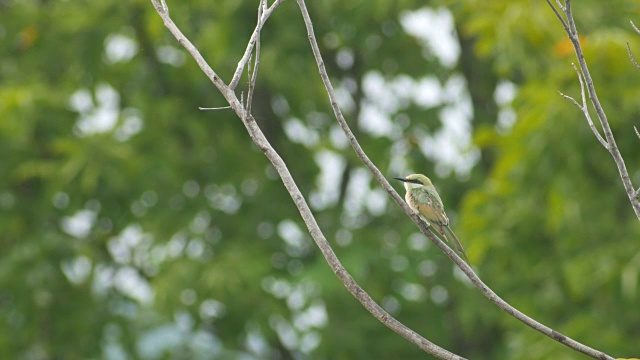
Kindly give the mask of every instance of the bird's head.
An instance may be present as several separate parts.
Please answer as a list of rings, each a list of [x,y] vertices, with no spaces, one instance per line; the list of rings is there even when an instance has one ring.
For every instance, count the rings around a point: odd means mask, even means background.
[[[415,188],[420,188],[426,186],[432,185],[431,180],[427,176],[420,174],[412,174],[404,178],[393,178],[404,182],[405,188],[408,190]]]

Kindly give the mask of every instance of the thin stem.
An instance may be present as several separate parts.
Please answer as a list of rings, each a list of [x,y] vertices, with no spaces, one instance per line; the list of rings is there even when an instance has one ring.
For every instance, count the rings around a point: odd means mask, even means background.
[[[558,11],[553,5],[550,1],[551,0],[545,0],[552,9],[559,20],[562,24],[566,31],[569,32],[569,28],[567,24],[561,15]],[[564,7],[562,6],[558,0],[557,1],[557,3],[563,12],[564,11]]]
[[[258,69],[260,61],[260,29],[258,28],[256,39],[255,48],[255,61],[253,69],[253,72],[248,71],[249,79],[248,91],[246,107],[244,114],[244,120],[247,121],[247,114],[251,114],[251,109],[253,98]],[[266,7],[266,0],[260,0],[258,11],[258,23],[262,18],[263,12]]]
[[[306,26],[308,37],[321,78],[327,91],[334,114],[336,118],[347,137],[356,154],[394,200],[412,219],[420,229],[422,233],[438,246],[463,272],[471,281],[486,297],[500,308],[525,324],[561,343],[575,350],[598,359],[614,360],[613,358],[599,351],[582,344],[534,320],[510,305],[484,284],[471,267],[467,264],[450,248],[441,240],[428,230],[424,222],[419,219],[391,186],[385,178],[364,152],[347,124],[341,111],[337,104],[335,92],[328,76],[319,48],[308,11],[304,0],[296,0],[300,9]]]
[[[264,4],[261,0],[261,9],[262,13],[259,17],[256,26],[248,43],[244,53],[238,64],[228,88],[235,90],[240,80],[242,74],[246,65],[249,61],[250,56],[256,43],[256,41],[262,28],[277,6],[279,6],[285,0],[276,0],[270,7],[265,10],[266,2]]]
[[[560,95],[567,99],[571,100],[583,113],[585,116],[591,129],[598,140],[605,149],[609,150],[609,146],[597,129],[590,116],[588,109],[587,102],[585,94],[585,89],[583,80],[582,76],[576,66],[573,63],[572,65],[578,77],[581,89],[582,106],[578,104],[574,98],[564,94],[560,92]]]
[[[347,289],[367,310],[386,326],[416,345],[426,352],[441,359],[465,360],[464,358],[438,346],[429,341],[394,318],[378,305],[355,281],[340,262],[318,225],[305,199],[296,184],[284,161],[273,148],[257,125],[251,114],[246,114],[241,102],[236,96],[235,92],[221,80],[206,62],[199,52],[177,27],[157,0],[150,0],[164,22],[165,26],[184,47],[196,61],[202,70],[226,99],[243,123],[253,141],[273,165],[294,202],[310,234],[316,243],[332,270]]]
[[[627,44],[628,55],[632,63],[636,68],[636,69],[640,70],[640,66],[636,61],[633,56],[629,43],[627,41],[626,46]]]
[[[640,35],[640,28],[639,30],[637,26],[636,28],[636,25],[632,22],[634,21],[630,21],[630,23],[635,32],[639,35]]]
[[[221,107],[215,107],[211,108],[199,107],[197,108],[202,111],[221,110],[226,109],[231,109],[231,106],[225,106]]]
[[[623,158],[618,148],[606,116],[601,104],[598,99],[593,81],[588,69],[584,55],[582,51],[576,26],[573,18],[570,0],[565,0],[565,6],[561,8],[566,17],[566,23],[556,9],[549,0],[546,0],[549,5],[560,20],[569,38],[573,45],[579,64],[579,66],[587,88],[589,97],[599,119],[606,141],[608,145],[607,149],[615,162],[626,193],[638,220],[640,220],[640,200],[634,196],[635,192]]]

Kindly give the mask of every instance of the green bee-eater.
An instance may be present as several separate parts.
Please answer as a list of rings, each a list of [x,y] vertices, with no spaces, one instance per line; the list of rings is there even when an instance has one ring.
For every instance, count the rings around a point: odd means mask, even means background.
[[[413,211],[418,215],[429,225],[433,226],[447,241],[451,241],[463,259],[469,264],[469,261],[461,244],[449,225],[449,220],[444,210],[444,207],[441,199],[430,179],[424,175],[420,174],[412,174],[404,178],[393,178],[403,182],[406,190],[405,200]]]

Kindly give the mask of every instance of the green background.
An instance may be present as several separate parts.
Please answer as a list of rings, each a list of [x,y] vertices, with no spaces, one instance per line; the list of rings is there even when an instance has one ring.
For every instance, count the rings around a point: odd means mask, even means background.
[[[197,107],[225,106],[224,99],[168,32],[149,1],[66,1],[0,0],[0,359],[409,359],[430,357],[379,323],[346,291],[320,255],[277,175],[231,110],[200,112]],[[364,150],[388,178],[419,172],[428,174],[439,189],[453,226],[483,280],[513,306],[554,329],[616,357],[639,356],[640,313],[638,305],[640,227],[622,187],[614,162],[593,136],[581,112],[557,92],[579,96],[579,86],[571,64],[576,59],[561,26],[545,1],[323,1],[308,4],[329,74],[342,94],[344,113]],[[311,53],[298,7],[290,0],[277,8],[262,32],[261,66],[252,110],[260,126],[285,161],[342,263],[369,294],[402,322],[439,346],[471,359],[573,359],[585,357],[520,324],[492,304],[467,282],[379,187],[340,136]],[[640,74],[628,60],[625,41],[640,55],[640,37],[632,31],[628,20],[640,20],[640,7],[635,1],[575,1],[574,14],[597,90],[635,186],[640,185],[640,142],[632,128],[640,125]],[[229,82],[255,25],[257,2],[232,0],[168,1],[173,19],[223,79]],[[443,64],[428,43],[406,32],[400,19],[426,8],[453,14],[459,58],[454,65]],[[470,104],[466,132],[471,141],[459,139],[457,157],[467,159],[466,168],[440,157],[425,140],[446,128],[446,112],[461,104]],[[451,91],[437,103],[423,104],[405,90],[425,78]],[[390,127],[376,130],[364,110],[372,105],[383,107]],[[392,98],[379,104],[366,83],[380,78]],[[518,89],[514,101],[501,101],[493,94],[507,83]],[[98,132],[91,118],[110,123]],[[246,91],[246,73],[237,91]]]

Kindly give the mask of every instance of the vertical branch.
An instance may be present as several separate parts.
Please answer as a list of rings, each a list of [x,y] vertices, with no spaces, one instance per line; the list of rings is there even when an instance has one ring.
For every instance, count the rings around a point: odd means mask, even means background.
[[[260,1],[260,9],[261,15],[259,15],[257,24],[241,59],[238,64],[228,88],[235,90],[240,80],[242,74],[252,52],[262,28],[277,6],[278,6],[285,0],[276,0],[270,7],[266,8],[266,1],[264,2]]]
[[[558,6],[564,14],[564,18],[551,2],[550,0],[546,0],[548,4],[554,12],[563,26],[574,48],[582,75],[585,81],[589,97],[599,119],[606,141],[607,146],[605,147],[612,157],[618,169],[623,185],[636,216],[640,221],[640,201],[636,196],[637,190],[634,189],[623,158],[618,148],[605,113],[597,96],[593,81],[588,69],[584,55],[582,51],[575,22],[573,18],[571,6],[571,0],[565,0],[563,6],[558,2]]]
[[[253,99],[253,95],[255,87],[260,60],[260,36],[261,26],[256,28],[255,49],[255,61],[253,69],[253,72],[248,71],[249,76],[249,80],[247,100],[246,107],[243,118],[245,122],[247,119],[247,115],[251,113],[251,108]],[[260,0],[258,11],[258,25],[262,21],[263,13],[264,9],[266,9],[266,0]]]

